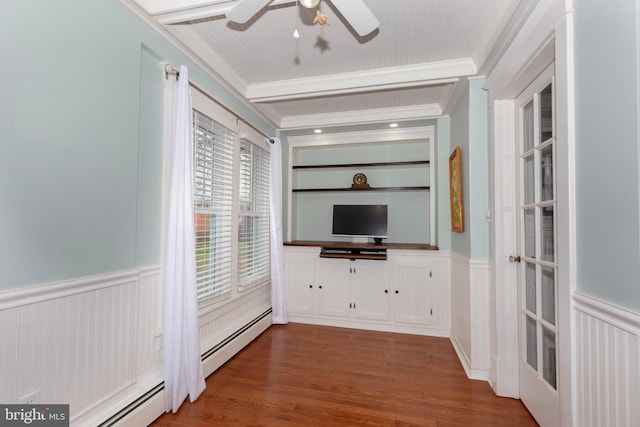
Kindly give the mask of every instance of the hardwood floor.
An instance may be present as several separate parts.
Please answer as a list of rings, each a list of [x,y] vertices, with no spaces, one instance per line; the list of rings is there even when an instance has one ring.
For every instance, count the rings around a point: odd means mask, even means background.
[[[207,388],[195,403],[185,402],[176,414],[165,414],[153,423],[154,427],[201,426],[418,426],[440,427],[499,426],[538,426],[519,400],[496,397],[487,382],[468,380],[449,340],[441,338],[317,326],[291,323],[273,326],[207,379]]]

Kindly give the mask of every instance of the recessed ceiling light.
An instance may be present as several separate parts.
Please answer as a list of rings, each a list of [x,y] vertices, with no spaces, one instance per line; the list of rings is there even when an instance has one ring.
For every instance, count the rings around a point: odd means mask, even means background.
[[[398,123],[392,123],[388,125],[390,126],[388,127],[394,128],[398,127]]]
[[[320,0],[300,0],[300,3],[303,7],[308,8],[313,8],[317,6],[319,4]]]
[[[318,134],[322,133],[322,130],[320,129],[316,129],[315,128],[314,133]]]

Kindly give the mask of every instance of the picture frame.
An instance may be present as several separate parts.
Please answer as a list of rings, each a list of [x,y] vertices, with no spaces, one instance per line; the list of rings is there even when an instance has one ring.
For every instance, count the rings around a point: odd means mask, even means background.
[[[464,232],[464,216],[462,190],[461,148],[458,145],[453,151],[449,158],[450,200],[451,228],[453,232]]]

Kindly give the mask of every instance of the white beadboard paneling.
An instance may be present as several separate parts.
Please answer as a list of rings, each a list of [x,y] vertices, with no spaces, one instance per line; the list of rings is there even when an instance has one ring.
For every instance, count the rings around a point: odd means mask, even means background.
[[[0,293],[0,376],[0,402],[17,403],[25,396],[39,391],[39,403],[69,403],[72,423],[81,419],[111,397],[119,395],[136,381],[136,343],[139,332],[137,316],[142,316],[139,304],[139,270],[116,273]],[[148,287],[156,287],[159,282],[159,269],[145,279],[156,284]]]
[[[162,392],[152,405],[144,404],[129,415],[119,412],[162,383],[162,284],[160,267],[152,266],[122,272],[0,293],[0,402],[15,403],[22,397],[39,390],[41,403],[70,403],[71,424],[75,426],[96,426],[110,419],[121,425],[140,425],[141,418],[147,423],[163,413]],[[201,311],[201,339],[203,350],[209,350],[265,313],[270,307],[270,287],[262,287],[247,292],[230,303]],[[261,322],[233,342],[233,346],[224,346],[220,354],[208,359],[208,365],[221,364],[270,325],[270,316],[263,316]]]
[[[461,362],[467,366],[471,366],[471,322],[469,282],[470,273],[468,260],[452,252],[451,261],[451,290],[452,312],[451,339],[456,342],[463,355],[464,360]]]
[[[473,260],[469,262],[470,304],[471,334],[471,355],[473,372],[471,378],[478,379],[488,379],[489,375],[490,362],[489,309],[489,295],[490,269],[487,261]]]
[[[117,286],[4,310],[3,315],[13,320],[8,326],[14,331],[2,330],[2,335],[11,336],[15,344],[7,348],[15,349],[16,356],[14,360],[2,358],[3,372],[14,370],[18,375],[13,385],[3,383],[4,396],[7,402],[18,402],[21,397],[40,389],[40,403],[70,403],[70,414],[72,419],[105,397],[114,394],[131,383],[134,379],[132,366],[135,331],[133,319],[136,296],[136,281]]]
[[[162,286],[161,275],[157,272],[151,272],[151,274],[141,274],[139,279],[138,294],[137,325],[137,348],[136,373],[141,374],[162,362]]]
[[[200,319],[200,340],[202,353],[206,352],[235,332],[240,328],[264,312],[271,307],[270,287],[265,286],[246,291],[243,297],[235,300],[220,307],[214,307],[206,313],[201,312]]]
[[[574,298],[575,304],[576,344],[576,425],[587,427],[594,426],[636,427],[640,414],[639,404],[640,400],[640,315],[629,312],[581,294],[576,294]]]
[[[0,386],[0,401],[9,403],[16,401],[18,397],[14,391],[17,387],[18,377],[18,371],[16,368],[18,364],[18,344],[20,332],[18,312],[14,310],[10,312],[0,312],[2,329],[0,331],[0,339],[2,346],[2,358],[0,358],[0,375],[2,379]]]
[[[488,261],[470,260],[453,252],[451,258],[451,290],[452,312],[452,325],[451,340],[468,377],[473,379],[488,380],[490,364],[489,335],[489,289],[490,271]]]

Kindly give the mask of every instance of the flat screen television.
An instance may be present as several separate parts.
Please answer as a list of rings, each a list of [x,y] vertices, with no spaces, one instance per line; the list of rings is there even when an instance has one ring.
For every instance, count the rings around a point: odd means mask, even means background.
[[[334,205],[333,208],[332,236],[345,236],[352,237],[354,241],[366,241],[370,236],[380,242],[382,238],[387,238],[387,205]]]

